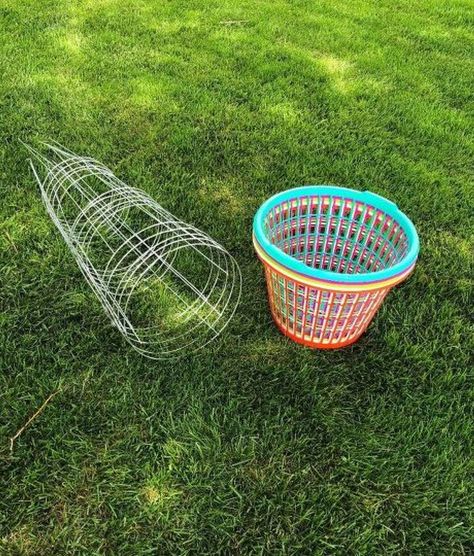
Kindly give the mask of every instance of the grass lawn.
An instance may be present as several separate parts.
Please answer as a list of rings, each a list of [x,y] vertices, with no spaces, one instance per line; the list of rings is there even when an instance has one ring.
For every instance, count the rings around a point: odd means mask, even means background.
[[[1,0],[0,21],[0,555],[97,554],[467,554],[474,550],[473,413],[472,353],[474,348],[472,271],[474,246],[472,55],[474,15],[472,0],[317,0],[171,0]],[[19,140],[55,139],[75,151],[102,160],[124,181],[147,191],[173,213],[217,238],[237,259],[243,272],[243,301],[227,334],[201,353],[177,362],[152,362],[135,353],[111,327],[45,211]],[[371,190],[395,201],[417,225],[422,251],[415,275],[391,293],[368,331],[356,345],[339,351],[310,351],[282,337],[270,320],[262,271],[251,246],[251,221],[256,209],[269,195],[298,184],[330,183]],[[53,398],[10,447],[10,439],[53,392]]]

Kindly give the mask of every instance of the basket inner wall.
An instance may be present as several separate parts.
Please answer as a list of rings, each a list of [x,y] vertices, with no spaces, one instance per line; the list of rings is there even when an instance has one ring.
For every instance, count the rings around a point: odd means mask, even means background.
[[[264,221],[264,232],[268,240],[284,253],[302,262],[309,267],[344,274],[357,274],[370,273],[392,267],[406,256],[409,246],[407,234],[395,219],[383,211],[369,204],[351,199],[326,195],[328,196],[303,196],[274,205],[267,214]]]

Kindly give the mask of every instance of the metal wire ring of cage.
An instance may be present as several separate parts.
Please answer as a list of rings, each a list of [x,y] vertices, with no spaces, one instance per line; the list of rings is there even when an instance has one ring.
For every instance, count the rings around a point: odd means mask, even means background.
[[[236,261],[221,245],[199,229],[176,218],[144,192],[123,183],[107,167],[91,158],[79,156],[56,144],[44,144],[47,155],[27,146],[38,166],[31,164],[47,210],[75,258],[84,276],[114,324],[130,344],[143,355],[155,359],[172,358],[201,348],[221,333],[234,315],[241,296],[241,273]]]

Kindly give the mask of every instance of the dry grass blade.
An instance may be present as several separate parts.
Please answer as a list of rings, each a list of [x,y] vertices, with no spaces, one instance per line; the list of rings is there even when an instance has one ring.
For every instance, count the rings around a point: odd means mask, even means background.
[[[42,404],[26,422],[10,439],[10,451],[12,454],[14,447],[14,442],[30,425],[43,411],[47,405],[62,389],[58,389],[51,393]]]

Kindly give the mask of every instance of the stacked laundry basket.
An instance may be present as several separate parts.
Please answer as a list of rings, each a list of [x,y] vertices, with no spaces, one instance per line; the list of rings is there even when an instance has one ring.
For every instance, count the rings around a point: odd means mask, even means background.
[[[271,312],[277,325],[283,333],[297,342],[316,348],[339,348],[355,342],[368,326],[390,289],[405,279],[413,270],[419,251],[419,241],[414,225],[392,202],[376,194],[332,186],[305,186],[279,193],[268,200],[260,207],[254,219],[253,238],[255,249],[264,266]]]

